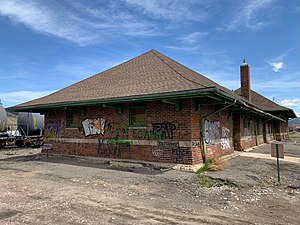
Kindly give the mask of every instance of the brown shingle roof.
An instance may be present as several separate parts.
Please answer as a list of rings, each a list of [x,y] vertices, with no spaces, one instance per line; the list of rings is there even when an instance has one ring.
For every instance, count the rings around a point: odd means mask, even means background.
[[[268,112],[281,111],[285,111],[290,115],[288,116],[292,118],[296,117],[296,116],[293,110],[277,104],[277,103],[274,102],[263,96],[252,90],[251,91],[251,101],[253,102],[260,108],[264,111]],[[241,95],[241,88],[238,89],[234,91],[237,94]]]
[[[188,90],[198,89],[210,87],[215,87],[231,95],[236,95],[229,90],[221,86],[209,79],[154,50],[151,50],[139,56],[119,65],[74,84],[49,95],[44,97],[15,106],[14,108],[37,106],[43,105],[65,103],[70,103],[97,100],[102,100],[114,98],[119,98],[131,96],[135,96],[148,95],[160,93],[165,93]]]
[[[50,107],[66,105],[83,105],[89,103],[106,101],[113,102],[117,102],[126,99],[139,97],[143,96],[152,97],[180,92],[185,94],[189,92],[196,92],[216,89],[221,95],[238,101],[243,105],[248,105],[247,107],[253,107],[260,111],[258,106],[248,101],[237,94],[194,71],[186,67],[154,50],[151,50],[139,56],[112,68],[90,77],[72,85],[44,97],[20,104],[12,107],[12,110],[32,109],[42,107]]]

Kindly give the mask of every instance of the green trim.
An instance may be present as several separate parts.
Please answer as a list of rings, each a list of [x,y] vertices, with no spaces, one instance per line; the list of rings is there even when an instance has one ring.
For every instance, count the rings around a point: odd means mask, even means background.
[[[194,100],[194,112],[200,112],[200,108],[201,108],[200,104],[200,100],[196,98]]]
[[[147,124],[146,108],[146,104],[133,104],[129,105],[129,126],[132,127],[145,127]],[[145,113],[144,112],[145,116],[145,120],[143,121],[134,121],[136,120],[136,116],[135,109],[144,109]]]
[[[217,88],[212,87],[214,88],[197,89],[193,90],[173,92],[154,94],[134,96],[122,97],[105,99],[101,100],[90,100],[84,101],[55,103],[43,105],[37,105],[21,107],[17,107],[17,106],[8,108],[14,111],[30,110],[35,109],[42,109],[57,108],[73,106],[92,105],[111,103],[115,103],[134,102],[144,101],[159,100],[165,99],[166,97],[171,98],[186,98],[196,96],[200,96],[198,97],[211,95],[217,92]]]
[[[63,103],[56,103],[44,105],[37,105],[29,106],[21,107],[23,106],[17,107],[18,106],[8,108],[8,110],[17,111],[27,111],[36,110],[34,111],[52,108],[58,108],[71,106],[94,105],[108,103],[118,103],[131,102],[148,101],[161,100],[166,98],[173,98],[178,99],[182,98],[199,97],[204,97],[202,96],[214,98],[218,97],[232,101],[236,100],[240,106],[244,106],[245,110],[253,110],[257,113],[266,115],[272,117],[281,121],[285,121],[284,120],[269,113],[265,112],[257,107],[248,102],[243,101],[241,97],[237,99],[229,94],[215,87],[208,87],[210,88],[205,88],[189,90],[162,93],[143,95],[132,96],[111,98],[100,100],[92,100],[82,101]]]
[[[163,99],[162,102],[165,103],[170,104],[174,104],[175,106],[175,111],[178,112],[181,110],[181,104],[180,100],[176,99]]]
[[[73,113],[76,111],[67,111],[66,114],[66,128],[77,128],[79,127],[79,123],[77,124],[78,123],[74,123],[74,116],[76,116],[78,115]]]
[[[102,104],[103,108],[104,107],[116,108],[118,112],[118,114],[122,115],[124,112],[124,105],[122,104]]]

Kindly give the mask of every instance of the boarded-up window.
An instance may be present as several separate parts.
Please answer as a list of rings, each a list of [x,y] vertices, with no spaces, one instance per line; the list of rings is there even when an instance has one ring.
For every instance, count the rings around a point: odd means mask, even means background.
[[[66,127],[69,128],[78,128],[80,124],[80,122],[82,115],[81,115],[82,113],[78,111],[67,111],[66,118]]]

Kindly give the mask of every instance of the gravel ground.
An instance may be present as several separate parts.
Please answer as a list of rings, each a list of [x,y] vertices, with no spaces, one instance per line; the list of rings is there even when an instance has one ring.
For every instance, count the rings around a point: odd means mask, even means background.
[[[282,166],[282,181],[281,185],[276,185],[276,165],[274,161],[241,157],[231,159],[226,169],[220,172],[210,172],[198,178],[195,174],[170,170],[160,170],[156,167],[128,168],[111,166],[101,161],[88,159],[66,158],[54,156],[47,158],[38,154],[41,149],[22,149],[13,148],[0,150],[0,224],[299,224],[300,218],[300,196],[299,191],[300,173],[300,164],[286,163]],[[296,147],[293,151],[300,151],[300,148]]]

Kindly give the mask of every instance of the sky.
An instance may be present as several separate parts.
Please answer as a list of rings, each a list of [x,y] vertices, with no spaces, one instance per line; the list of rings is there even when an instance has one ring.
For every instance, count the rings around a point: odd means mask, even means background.
[[[153,0],[41,0],[0,0],[0,98],[5,108],[49,94],[97,73],[101,72],[150,50],[154,49],[226,87],[233,90],[240,87],[239,67],[245,58],[251,69],[251,89],[284,106],[291,108],[300,116],[300,0]]]

